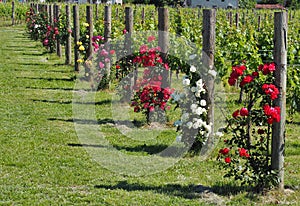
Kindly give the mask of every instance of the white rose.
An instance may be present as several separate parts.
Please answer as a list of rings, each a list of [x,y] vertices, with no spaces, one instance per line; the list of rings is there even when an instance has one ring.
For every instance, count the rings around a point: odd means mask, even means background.
[[[206,105],[206,100],[203,99],[200,101],[200,105],[203,107],[207,106]]]
[[[196,67],[192,65],[190,68],[191,73],[192,72],[196,72]]]
[[[184,79],[183,80],[183,85],[186,86],[190,85],[190,80],[186,78]]]

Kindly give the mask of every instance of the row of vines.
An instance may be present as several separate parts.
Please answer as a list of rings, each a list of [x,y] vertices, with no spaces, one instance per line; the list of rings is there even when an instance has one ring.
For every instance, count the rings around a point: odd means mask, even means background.
[[[274,25],[273,20],[274,12],[266,10],[218,10],[217,14],[216,37],[215,66],[221,81],[225,81],[230,72],[231,66],[243,63],[253,69],[264,62],[271,62],[273,58],[273,33]],[[298,19],[300,14],[295,10],[289,12],[288,33],[288,101],[289,111],[293,113],[300,110],[300,79],[298,78],[300,75],[300,27]],[[202,12],[200,9],[178,8],[169,8],[170,32],[183,37],[189,41],[194,43],[198,49],[199,55],[202,48]],[[157,30],[158,25],[157,10],[152,6],[132,6],[134,18],[134,31],[152,31]],[[123,35],[123,31],[125,27],[125,7],[118,5],[112,5],[112,26],[111,39],[119,38]],[[94,19],[94,36],[100,35],[104,35],[104,5],[93,5]],[[188,70],[189,66],[182,60],[174,57],[170,66],[172,70],[180,70],[184,72]],[[81,30],[85,30],[83,24],[86,23],[86,9],[85,5],[80,5],[79,9]],[[176,45],[180,48],[183,42],[171,42],[172,46]],[[61,10],[62,16],[64,16],[64,9]],[[178,51],[171,51],[175,53]]]

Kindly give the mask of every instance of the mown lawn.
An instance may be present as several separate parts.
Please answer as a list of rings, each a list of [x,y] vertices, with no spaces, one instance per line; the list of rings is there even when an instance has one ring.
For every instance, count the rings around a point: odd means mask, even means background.
[[[300,135],[300,115],[294,115],[292,123],[287,124],[286,153],[286,167],[285,178],[287,189],[283,194],[273,191],[261,196],[254,194],[246,188],[235,186],[234,182],[222,178],[222,172],[216,164],[216,150],[209,158],[204,161],[199,157],[190,157],[182,158],[175,164],[167,169],[154,174],[138,176],[121,175],[116,169],[113,171],[105,168],[90,156],[89,149],[98,146],[84,144],[76,131],[78,125],[93,124],[93,122],[74,120],[72,105],[75,83],[74,78],[75,74],[72,67],[63,65],[64,60],[58,58],[53,54],[49,54],[37,43],[26,38],[23,25],[13,27],[0,27],[0,97],[0,117],[1,121],[0,134],[0,204],[8,205],[156,205],[267,205],[288,204],[295,205],[300,204]],[[96,124],[114,147],[124,154],[146,156],[156,152],[175,139],[175,130],[169,129],[155,139],[145,143],[134,140],[129,140],[117,130],[111,122],[113,118],[111,110],[111,90],[96,94],[96,102],[101,102],[95,106],[96,116]]]

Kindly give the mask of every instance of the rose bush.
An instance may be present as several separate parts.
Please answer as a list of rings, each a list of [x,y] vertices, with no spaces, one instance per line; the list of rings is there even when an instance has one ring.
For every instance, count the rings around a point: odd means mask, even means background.
[[[228,82],[230,86],[238,85],[243,89],[246,95],[242,103],[242,107],[233,112],[232,116],[228,120],[228,124],[225,131],[228,134],[225,140],[225,147],[219,150],[218,159],[227,172],[225,177],[232,177],[236,180],[240,180],[242,184],[252,185],[259,191],[265,188],[270,188],[277,183],[277,171],[271,169],[270,147],[271,129],[273,122],[280,122],[280,108],[275,106],[273,102],[279,95],[279,89],[273,84],[274,80],[273,73],[275,70],[275,63],[268,63],[259,66],[255,71],[248,70],[245,65],[233,66]]]

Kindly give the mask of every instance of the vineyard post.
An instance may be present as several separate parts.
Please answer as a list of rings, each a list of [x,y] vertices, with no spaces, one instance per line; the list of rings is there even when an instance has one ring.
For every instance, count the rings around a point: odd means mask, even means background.
[[[12,1],[12,25],[16,24],[15,23],[15,3],[16,2]]]
[[[80,34],[79,17],[79,12],[78,5],[74,5],[73,8],[73,17],[74,33],[74,59],[75,71],[79,71],[79,65],[78,61],[79,57],[79,53],[77,45],[77,41],[78,42],[80,38]]]
[[[93,52],[92,40],[93,34],[93,18],[92,7],[91,5],[87,5],[86,8],[86,20],[89,25],[88,28],[88,33],[89,39],[88,43],[89,42],[86,55],[88,59],[92,54]]]
[[[110,51],[111,32],[111,20],[112,20],[111,16],[112,12],[111,7],[110,5],[106,6],[105,5],[104,20],[104,33],[105,45],[105,49],[108,51]],[[110,60],[109,62],[105,62],[106,73],[107,75],[107,79],[110,79],[111,69],[111,65]],[[108,82],[108,85],[104,85],[107,87],[110,87],[110,82]]]
[[[127,32],[126,36],[125,37],[125,49],[127,53],[127,54],[131,54],[131,47],[132,43],[131,41],[131,37],[133,30],[133,11],[131,7],[126,7],[125,10],[125,28]]]
[[[133,9],[130,7],[126,7],[125,10],[125,28],[127,32],[125,36],[125,40],[124,45],[126,54],[124,55],[128,56],[132,54],[132,49],[131,51],[132,43],[131,38],[133,31],[133,18],[134,14],[133,13]],[[132,90],[134,85],[135,85],[137,78],[138,71],[137,73],[137,67],[135,67],[132,75],[130,80],[131,92]]]
[[[229,19],[230,27],[232,27],[232,11],[230,11],[229,14]]]
[[[261,29],[261,15],[259,15],[258,18],[258,31],[262,30]]]
[[[55,20],[56,18],[55,26],[58,27],[57,21],[58,23],[60,16],[60,14],[61,6],[59,5],[55,5]],[[62,55],[62,48],[60,43],[60,39],[58,37],[56,40],[56,48],[57,56],[61,57]]]
[[[53,12],[53,4],[50,4],[49,7],[49,20],[51,27],[53,24],[53,15],[54,17]]]
[[[276,12],[274,18],[274,58],[276,69],[274,74],[275,78],[275,85],[279,88],[279,92],[278,98],[274,101],[274,105],[280,107],[280,122],[273,124],[272,133],[272,151],[271,166],[273,170],[277,170],[279,172],[278,177],[279,180],[278,189],[283,190],[284,188],[284,156],[285,134],[286,108],[286,89],[287,67],[287,31],[288,27],[287,20],[287,12]]]
[[[47,17],[48,23],[50,21],[49,16],[49,4],[46,4],[46,9]]]
[[[66,10],[66,26],[68,30],[68,33],[66,44],[65,53],[66,58],[65,60],[65,64],[70,65],[71,63],[72,50],[71,47],[71,32],[70,34],[69,30],[71,30],[70,15],[71,11],[70,13],[70,4],[67,4],[65,8]]]
[[[99,15],[98,17],[99,13],[98,15],[99,6],[97,3],[95,6],[95,19],[98,20],[99,19]]]
[[[119,19],[119,8],[116,8],[116,19]]]
[[[35,4],[35,12],[36,14],[40,12],[39,11],[38,8],[39,10],[39,5],[37,4]]]
[[[142,19],[142,24],[144,24],[145,18],[145,8],[143,6],[142,11],[142,15],[141,13]]]
[[[164,63],[166,63],[169,61],[167,60],[169,45],[169,12],[167,8],[159,8],[158,11],[158,31],[159,29],[158,38],[158,45],[160,46],[161,50],[161,55]],[[170,83],[168,79],[169,75],[169,71],[165,69],[163,73],[163,77],[164,81],[162,85],[162,88],[164,88],[168,87]]]
[[[215,73],[214,66],[214,62],[215,42],[215,38],[216,16],[216,10],[214,9],[204,9],[203,12],[203,29],[202,31],[203,39],[202,60],[204,68],[208,73],[209,74],[213,74]],[[210,126],[212,126],[207,143],[209,147],[213,144],[214,140],[213,133],[214,135],[214,92],[215,94],[214,88],[215,76],[213,75],[208,75],[206,82],[207,90],[207,98],[208,116],[207,123],[212,125]]]
[[[238,30],[239,24],[239,14],[238,11],[235,15],[235,19],[236,27]]]

